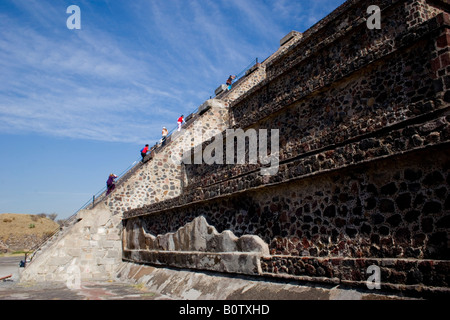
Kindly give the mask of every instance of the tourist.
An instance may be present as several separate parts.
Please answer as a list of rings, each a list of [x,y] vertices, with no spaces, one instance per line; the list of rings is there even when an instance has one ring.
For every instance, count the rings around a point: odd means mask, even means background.
[[[178,119],[177,121],[178,125],[178,131],[182,130],[181,129],[181,127],[184,122],[184,115],[181,115]]]
[[[230,75],[226,82],[227,87],[228,85],[228,90],[231,90],[232,83],[233,81],[236,77],[235,75]]]
[[[161,144],[164,145],[166,138],[168,134],[168,129],[167,131],[166,127],[163,127],[162,133]]]
[[[146,156],[149,149],[149,145],[147,143],[143,149],[141,149],[141,151],[142,161],[143,163]]]
[[[115,180],[117,177],[118,176],[112,173],[111,173],[106,183],[107,185],[107,191],[106,195],[110,194],[115,188]]]

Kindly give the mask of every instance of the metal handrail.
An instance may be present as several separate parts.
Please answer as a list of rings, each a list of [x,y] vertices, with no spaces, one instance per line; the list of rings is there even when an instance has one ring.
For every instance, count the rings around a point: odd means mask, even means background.
[[[73,221],[77,215],[80,211],[85,209],[91,204],[95,207],[95,201],[102,197],[106,191],[106,186],[100,190],[94,195],[92,200],[89,200],[84,204],[70,216],[64,220],[63,224],[51,232],[42,242],[35,246],[31,248],[30,252],[25,253],[25,267],[27,263],[27,258],[30,258],[29,262],[31,262],[38,250],[42,248],[45,245],[63,230],[63,227],[66,227],[73,223]],[[136,160],[126,169],[118,176],[117,182],[128,172],[135,167],[138,160]]]
[[[236,79],[233,80],[233,82],[235,82],[239,80],[244,74],[245,76],[246,71],[253,67],[254,65],[258,63],[258,58],[255,59],[244,69],[238,74],[236,75]]]

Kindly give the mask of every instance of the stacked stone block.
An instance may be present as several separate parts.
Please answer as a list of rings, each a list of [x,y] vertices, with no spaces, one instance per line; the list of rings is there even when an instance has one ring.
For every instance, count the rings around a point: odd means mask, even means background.
[[[63,230],[57,241],[48,244],[48,247],[42,249],[43,253],[34,258],[21,273],[21,282],[34,281],[40,282],[53,281],[65,281],[69,287],[80,285],[81,281],[90,280],[111,280],[115,278],[116,266],[122,261],[122,253],[121,232],[122,224],[120,215],[111,215],[109,209],[103,204],[99,204],[94,209],[79,211],[76,222],[69,230]]]

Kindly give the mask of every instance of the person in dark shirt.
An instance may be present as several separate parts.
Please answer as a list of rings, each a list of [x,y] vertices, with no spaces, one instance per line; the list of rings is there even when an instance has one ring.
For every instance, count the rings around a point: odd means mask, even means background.
[[[110,194],[115,188],[115,180],[117,177],[117,175],[111,173],[106,183],[107,185],[107,191],[106,195]]]
[[[233,80],[237,77],[233,75],[230,75],[226,82],[227,87],[228,85],[228,90],[230,90],[232,85]]]

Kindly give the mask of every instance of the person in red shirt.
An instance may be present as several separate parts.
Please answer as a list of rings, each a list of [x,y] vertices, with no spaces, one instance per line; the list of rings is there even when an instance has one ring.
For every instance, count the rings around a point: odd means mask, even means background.
[[[177,121],[178,125],[178,131],[182,130],[181,129],[182,124],[184,121],[183,117],[185,116],[183,115],[181,115],[178,119]]]
[[[144,159],[149,149],[149,145],[147,143],[143,149],[141,149],[142,162],[144,162]]]

